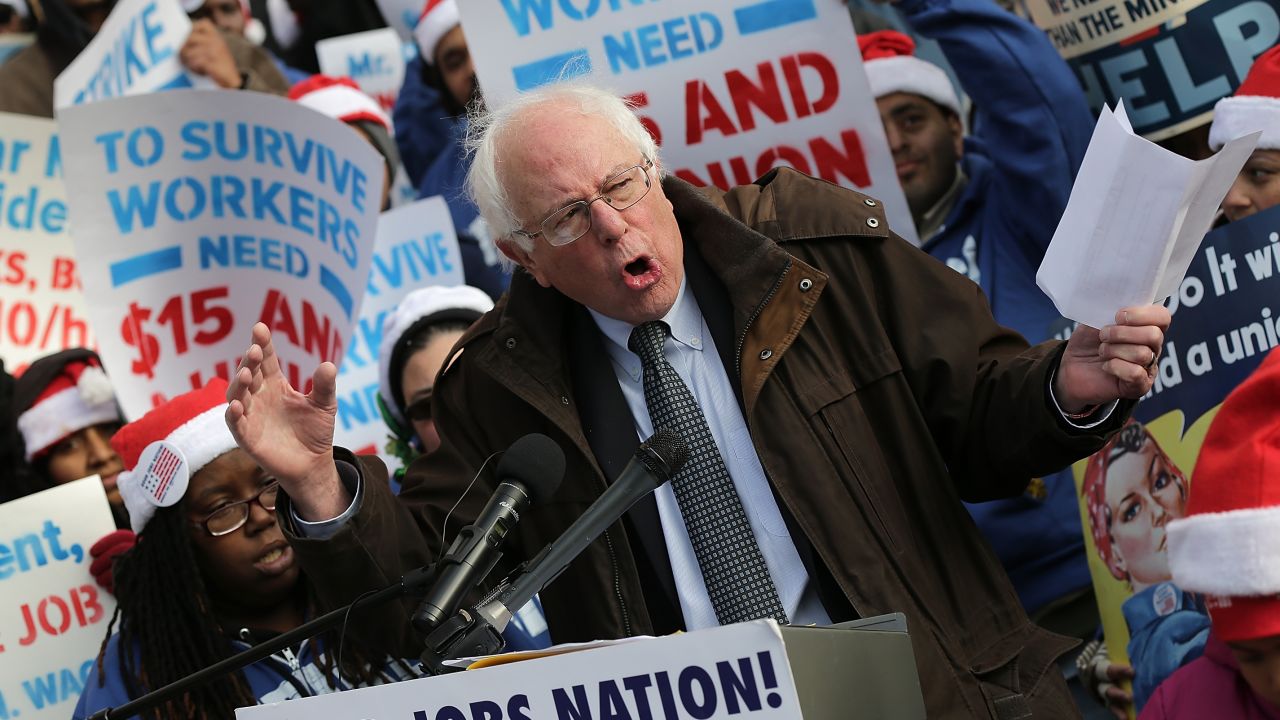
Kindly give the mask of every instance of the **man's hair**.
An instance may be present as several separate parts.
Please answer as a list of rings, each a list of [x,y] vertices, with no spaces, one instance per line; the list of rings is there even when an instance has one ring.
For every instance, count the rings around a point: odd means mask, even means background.
[[[546,105],[566,105],[583,115],[597,117],[614,127],[623,137],[661,170],[657,144],[634,113],[632,105],[611,91],[579,82],[559,82],[518,96],[500,109],[477,108],[472,111],[466,140],[467,150],[474,156],[467,177],[467,190],[497,243],[514,242],[527,252],[532,249],[532,240],[511,234],[521,226],[510,207],[510,200],[498,177],[498,146],[504,136],[518,126],[525,117]]]
[[[184,500],[174,507],[160,509],[138,538],[137,545],[118,559],[114,569],[117,604],[97,659],[100,687],[107,678],[103,666],[113,628],[120,628],[116,655],[129,699],[134,699],[229,657],[235,650],[214,614],[212,601],[188,531]],[[233,717],[235,708],[258,704],[242,670],[212,679],[143,715],[158,720],[181,717],[208,720]],[[372,684],[397,679],[381,671],[381,663],[371,662],[376,656],[353,636],[340,640],[332,630],[322,635],[324,652],[318,663],[331,687],[339,689],[339,676],[349,684]],[[318,604],[304,575],[298,579],[308,607],[314,609]],[[336,666],[335,654],[342,643],[346,645],[341,669]]]

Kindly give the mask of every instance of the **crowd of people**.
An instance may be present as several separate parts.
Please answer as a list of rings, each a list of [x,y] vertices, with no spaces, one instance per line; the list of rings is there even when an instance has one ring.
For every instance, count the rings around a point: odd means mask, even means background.
[[[285,379],[267,326],[255,326],[237,370],[127,422],[97,353],[73,348],[35,360],[15,378],[0,370],[0,502],[94,475],[101,479],[117,529],[91,547],[91,572],[119,603],[74,716],[121,704],[343,605],[438,557],[458,526],[477,515],[497,480],[481,473],[492,454],[537,431],[566,451],[567,473],[554,503],[530,511],[507,538],[495,581],[557,537],[622,473],[638,442],[667,427],[688,441],[691,458],[669,483],[639,502],[523,610],[504,635],[508,649],[697,629],[757,618],[822,625],[892,612],[906,613],[929,717],[1203,717],[1280,718],[1280,412],[1280,349],[1223,403],[1193,469],[1178,467],[1132,410],[1153,387],[1171,313],[1161,304],[1116,309],[1115,323],[1098,329],[1069,322],[1037,286],[1035,275],[1068,201],[1095,122],[1078,79],[1040,29],[989,0],[899,0],[891,3],[906,32],[859,24],[858,46],[920,246],[901,240],[879,201],[781,167],[741,188],[696,188],[668,173],[660,148],[624,99],[584,82],[557,83],[486,108],[455,0],[427,0],[413,32],[416,53],[390,113],[349,78],[318,75],[316,41],[387,25],[374,0],[181,0],[193,23],[180,62],[224,90],[275,93],[339,119],[383,157],[382,210],[402,174],[421,197],[444,196],[457,231],[466,285],[415,289],[386,317],[379,354],[378,402],[400,470],[334,445],[336,367],[320,364],[305,394]],[[409,627],[413,604],[352,621],[353,632],[323,634],[172,699],[150,716],[231,718],[234,708],[413,678],[423,639]],[[53,81],[96,36],[113,0],[0,0],[0,33],[33,33],[33,42],[0,64],[0,112],[53,117]],[[1262,53],[1234,95],[1219,102],[1207,133],[1210,149],[1258,129],[1262,139],[1221,205],[1219,223],[1232,223],[1280,204],[1280,46]],[[1128,664],[1110,661],[1104,645],[1085,537],[1107,574],[1127,586]],[[190,473],[160,506],[141,489],[141,467],[166,446],[182,452]],[[916,38],[936,41],[949,69],[915,56]],[[1234,543],[1258,548],[1257,559],[1221,551]],[[1079,492],[1069,466],[1088,457]]]

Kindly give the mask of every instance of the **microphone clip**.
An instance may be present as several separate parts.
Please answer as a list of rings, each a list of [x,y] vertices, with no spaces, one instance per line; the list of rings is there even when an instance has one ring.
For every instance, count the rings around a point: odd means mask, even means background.
[[[505,646],[505,641],[500,633],[483,617],[466,609],[462,609],[437,626],[426,638],[426,646],[420,658],[423,672],[433,676],[457,672],[465,668],[444,665],[445,661],[462,657],[484,656],[499,653]]]

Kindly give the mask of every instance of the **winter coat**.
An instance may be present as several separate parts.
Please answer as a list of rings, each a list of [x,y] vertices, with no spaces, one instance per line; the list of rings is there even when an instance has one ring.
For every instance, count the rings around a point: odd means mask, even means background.
[[[1171,582],[1163,582],[1146,588],[1126,599],[1121,608],[1130,637],[1126,650],[1135,673],[1132,690],[1136,710],[1142,710],[1154,690],[1177,670],[1200,656],[1210,632],[1210,620],[1201,597],[1183,591]]]
[[[1048,340],[1070,326],[1036,284],[1037,269],[1064,210],[1090,138],[1094,120],[1078,81],[1042,31],[987,0],[906,0],[898,5],[915,31],[938,42],[960,83],[976,107],[972,133],[966,138],[961,166],[969,181],[939,232],[923,246],[930,254],[982,285],[998,323],[1013,329],[1034,343]],[[1043,478],[1032,493],[970,507],[970,511],[1000,557],[1029,613],[1055,600],[1087,590],[1091,585],[1074,482],[1069,471]]]
[[[1202,656],[1174,673],[1156,689],[1139,716],[1139,720],[1202,720],[1206,718],[1228,718],[1232,720],[1280,720],[1280,709],[1258,696],[1240,674],[1239,666],[1230,649],[1214,635],[1210,634]]]
[[[1018,494],[1032,475],[1052,471],[1099,448],[1132,406],[1127,402],[1096,431],[1073,429],[1050,407],[1049,378],[1063,349],[1060,342],[1028,348],[1024,340],[995,324],[978,287],[890,233],[878,201],[781,168],[752,184],[723,193],[668,178],[662,182],[684,239],[687,277],[736,391],[755,448],[824,605],[834,620],[899,611],[906,613],[930,718],[1012,717],[1028,709],[1052,718],[1077,715],[1054,661],[1074,643],[1030,624],[1002,569],[959,502]],[[411,465],[399,500],[388,491],[380,463],[360,459],[364,497],[358,512],[327,540],[301,538],[292,526],[284,529],[322,598],[335,606],[436,556],[444,518],[456,501],[449,533],[476,516],[495,484],[483,474],[470,492],[462,493],[488,456],[531,431],[550,435],[568,458],[563,482],[551,500],[529,509],[506,538],[503,562],[489,578],[495,581],[566,530],[619,474],[636,448],[635,428],[595,326],[584,308],[519,272],[506,298],[467,332],[436,385],[435,415],[444,449]],[[561,643],[669,630],[659,620],[679,601],[651,495],[595,541],[541,595],[552,637]],[[365,637],[389,643],[405,636],[398,615],[388,614]],[[293,517],[287,497],[280,518]]]

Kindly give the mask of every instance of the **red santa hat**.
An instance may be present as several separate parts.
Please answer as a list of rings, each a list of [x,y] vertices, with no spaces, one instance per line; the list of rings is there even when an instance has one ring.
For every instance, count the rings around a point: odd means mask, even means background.
[[[116,480],[134,531],[140,533],[158,508],[175,505],[186,492],[191,476],[211,462],[236,447],[236,443],[225,421],[227,382],[216,377],[203,388],[175,397],[120,429],[110,441],[126,467]]]
[[[1207,594],[1215,633],[1225,641],[1242,640],[1280,635],[1280,410],[1280,350],[1273,350],[1254,374],[1232,392],[1223,403],[1204,440],[1198,457],[1185,518],[1171,521],[1167,529],[1169,562],[1174,582],[1185,590]]]
[[[873,97],[878,98],[890,94],[900,92],[920,95],[960,115],[960,103],[951,80],[940,67],[914,56],[915,42],[911,37],[893,30],[883,30],[858,36],[858,43]]]
[[[1233,139],[1258,131],[1263,131],[1256,149],[1280,149],[1280,44],[1260,55],[1255,61],[1245,79],[1233,96],[1221,99],[1216,103],[1209,138],[1210,147],[1216,151]]]
[[[455,0],[428,0],[413,31],[423,61],[429,65],[434,64],[434,54],[436,46],[445,35],[460,24],[459,12]]]
[[[294,85],[287,96],[300,104],[346,123],[361,121],[373,122],[391,133],[391,119],[372,97],[360,90],[357,84],[349,78],[314,75]]]
[[[25,444],[25,457],[29,461],[77,431],[99,424],[122,420],[113,389],[96,355],[88,351],[80,350],[49,357],[32,365],[27,371],[31,378],[53,374],[43,389],[37,390],[33,402],[20,412],[17,423]],[[63,361],[62,355],[74,358]]]

